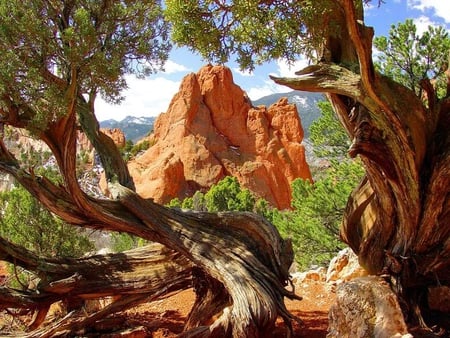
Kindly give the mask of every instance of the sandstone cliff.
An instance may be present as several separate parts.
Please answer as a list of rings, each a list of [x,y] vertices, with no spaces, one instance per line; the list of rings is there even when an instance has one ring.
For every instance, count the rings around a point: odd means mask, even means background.
[[[253,107],[249,99],[239,86],[234,84],[231,72],[226,66],[204,66],[197,74],[189,74],[183,80],[178,93],[174,96],[166,113],[161,114],[155,122],[154,132],[150,137],[152,146],[146,152],[129,163],[129,167],[138,191],[142,196],[154,198],[156,202],[165,203],[175,197],[183,198],[192,195],[198,188],[204,191],[228,174],[237,177],[241,184],[279,208],[290,208],[290,183],[296,178],[312,179],[306,160],[302,144],[303,132],[295,105],[288,104],[287,100],[283,99],[268,108],[263,106]]]

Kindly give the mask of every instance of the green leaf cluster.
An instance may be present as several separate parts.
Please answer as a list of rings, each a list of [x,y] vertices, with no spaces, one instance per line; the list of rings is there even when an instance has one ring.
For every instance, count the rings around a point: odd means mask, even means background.
[[[202,211],[216,212],[225,211],[254,211],[256,204],[256,200],[253,194],[247,189],[241,187],[237,179],[232,176],[226,176],[226,177],[213,186],[205,193],[198,191],[191,197],[185,198],[182,202],[180,199],[176,198],[169,202],[168,207],[174,207]]]
[[[320,118],[316,119],[310,126],[310,138],[314,146],[313,150],[316,156],[324,158],[342,158],[346,155],[350,145],[349,137],[338,120],[329,101],[323,101],[318,103],[321,114]]]
[[[0,209],[2,216],[0,223],[0,235],[12,242],[28,249],[41,256],[54,257],[79,257],[90,251],[94,250],[94,246],[87,236],[77,229],[66,223],[43,207],[37,200],[22,187],[18,187],[0,194]]]
[[[112,247],[112,251],[115,252],[121,252],[129,250],[146,245],[148,241],[136,236],[125,233],[123,233],[113,232],[112,234],[111,232]]]
[[[139,152],[144,151],[148,149],[152,146],[152,142],[148,140],[144,140],[136,144],[134,144],[131,140],[127,140],[124,147],[120,149],[118,150],[120,150],[125,161],[128,161],[136,156]]]
[[[363,166],[359,160],[350,160],[346,154],[350,144],[349,138],[328,101],[324,101],[317,104],[322,115],[310,125],[310,132],[314,153],[329,162],[329,166],[317,169],[314,183],[305,180],[297,179],[292,184],[292,203],[293,210],[275,213],[273,222],[284,236],[292,238],[296,261],[300,269],[306,269],[313,265],[325,265],[344,245],[339,238],[339,230],[345,207],[351,191],[358,185],[364,174]]]
[[[78,94],[85,94],[92,99],[99,93],[109,102],[119,102],[122,98],[120,94],[126,86],[124,75],[128,73],[145,76],[161,68],[167,58],[171,46],[169,42],[169,26],[162,16],[161,1],[140,0],[118,1],[76,0],[72,1],[18,0],[0,0],[0,108],[9,106],[12,102],[21,108],[22,119],[33,122],[34,127],[39,130],[45,127],[48,122],[66,113],[69,100],[73,99],[70,92],[71,84],[75,82]]]
[[[407,19],[404,23],[400,23],[391,26],[388,37],[383,36],[375,38],[373,42],[378,51],[376,66],[380,72],[390,77],[395,81],[403,84],[414,91],[420,98],[422,93],[421,81],[425,79],[432,80],[435,84],[438,93],[438,97],[445,94],[446,84],[446,77],[444,73],[449,68],[450,42],[449,32],[443,26],[428,26],[428,30],[420,35],[417,32],[417,28],[411,19]]]
[[[330,260],[344,245],[339,238],[339,229],[346,203],[351,192],[360,181],[364,173],[362,166],[358,161],[335,161],[321,174],[321,178],[312,184],[308,181],[300,179],[295,180],[292,184],[292,202],[293,210],[281,212],[276,214],[273,221],[283,236],[292,238],[296,262],[301,269],[305,269],[313,265],[326,265]]]
[[[213,212],[226,211],[230,210],[237,211],[252,211],[255,204],[255,199],[251,192],[247,189],[242,189],[236,177],[228,176],[212,187],[205,195],[206,207],[208,211]]]
[[[228,61],[232,55],[243,69],[253,69],[255,65],[268,60],[282,58],[292,62],[301,54],[313,57],[314,51],[322,42],[323,31],[328,26],[323,23],[328,19],[327,12],[330,8],[332,1],[326,0],[318,2],[309,0],[297,1],[261,1],[257,0],[235,1],[214,0],[194,1],[167,0],[165,15],[172,25],[172,39],[180,45],[188,46],[192,50],[201,54],[205,59],[221,63]]]

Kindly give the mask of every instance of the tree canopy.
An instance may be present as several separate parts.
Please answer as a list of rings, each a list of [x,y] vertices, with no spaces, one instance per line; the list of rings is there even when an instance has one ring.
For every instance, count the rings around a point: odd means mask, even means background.
[[[313,151],[316,156],[329,159],[334,159],[339,160],[346,156],[350,145],[350,141],[348,135],[337,118],[330,103],[326,101],[317,103],[322,115],[310,125],[310,136],[313,146]]]
[[[6,238],[15,243],[23,246],[39,255],[50,257],[54,256],[59,257],[78,257],[94,249],[93,245],[89,240],[86,235],[81,234],[77,229],[64,222],[50,213],[32,196],[21,186],[10,191],[0,193],[0,209],[2,214],[2,218],[0,222],[0,233],[2,237]]]
[[[448,68],[449,59],[450,41],[449,32],[445,30],[443,26],[428,26],[428,30],[419,36],[416,27],[410,18],[403,23],[391,26],[388,37],[382,36],[374,38],[374,45],[378,50],[376,66],[379,71],[411,89],[420,97],[422,97],[423,89],[423,85],[422,81],[428,80],[435,83],[436,90],[439,97],[445,96],[447,87],[447,78],[445,72]]]
[[[179,44],[184,45],[199,53],[206,59],[222,63],[227,61],[231,57],[236,57],[242,68],[252,69],[254,66],[270,59],[284,58],[293,62],[299,54],[306,52],[312,56],[315,37],[307,30],[307,25],[322,17],[327,10],[325,1],[313,5],[305,1],[286,2],[282,1],[258,1],[254,0],[242,2],[216,1],[184,1],[170,0],[165,2],[167,6],[165,14],[169,21],[173,24],[172,39]]]
[[[29,1],[2,1],[0,8],[1,22],[1,85],[2,95],[9,94],[16,103],[19,99],[25,104],[31,104],[41,113],[65,114],[67,103],[60,99],[69,99],[68,94],[61,96],[61,87],[76,82],[78,92],[92,96],[93,100],[96,94],[101,93],[105,99],[115,102],[121,100],[121,92],[126,86],[123,76],[127,73],[146,75],[161,68],[167,58],[170,45],[168,38],[168,25],[163,18],[159,1],[138,1],[116,2],[94,1],[73,2]],[[49,119],[49,115],[44,115],[41,119]]]

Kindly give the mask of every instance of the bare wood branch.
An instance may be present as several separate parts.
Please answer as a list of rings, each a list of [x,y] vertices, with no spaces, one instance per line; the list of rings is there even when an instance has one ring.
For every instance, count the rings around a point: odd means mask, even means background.
[[[361,83],[361,77],[357,74],[352,72],[348,69],[335,64],[327,63],[320,63],[322,64],[312,65],[307,67],[295,73],[300,77],[292,78],[281,78],[270,75],[270,78],[277,83],[296,90],[315,92],[322,92],[331,93],[348,96],[362,101],[364,95]]]
[[[372,40],[374,33],[373,28],[365,26],[363,25],[362,10],[358,15],[355,8],[355,1],[343,0],[342,2],[346,17],[347,28],[349,35],[352,40],[355,49],[358,56],[359,65],[362,81],[365,87],[371,96],[375,94],[372,88],[372,83],[374,83],[374,71],[372,59]]]

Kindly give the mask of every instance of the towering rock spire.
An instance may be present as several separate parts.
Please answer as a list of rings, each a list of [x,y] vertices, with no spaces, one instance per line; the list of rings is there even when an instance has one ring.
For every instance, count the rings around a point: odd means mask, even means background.
[[[200,69],[198,73],[191,73],[183,79],[178,93],[174,96],[166,113],[160,115],[154,124],[154,132],[150,137],[151,147],[142,155],[130,162],[129,167],[139,193],[145,197],[153,197],[157,202],[165,203],[176,197],[182,198],[190,196],[198,189],[205,191],[224,177],[230,175],[237,177],[242,186],[246,187],[278,208],[289,208],[291,195],[290,183],[297,178],[311,179],[309,168],[305,160],[305,152],[302,144],[303,130],[295,105],[288,104],[287,99],[282,99],[267,109],[265,106],[253,107],[244,91],[234,83],[230,69],[223,66],[213,66],[209,65]]]

